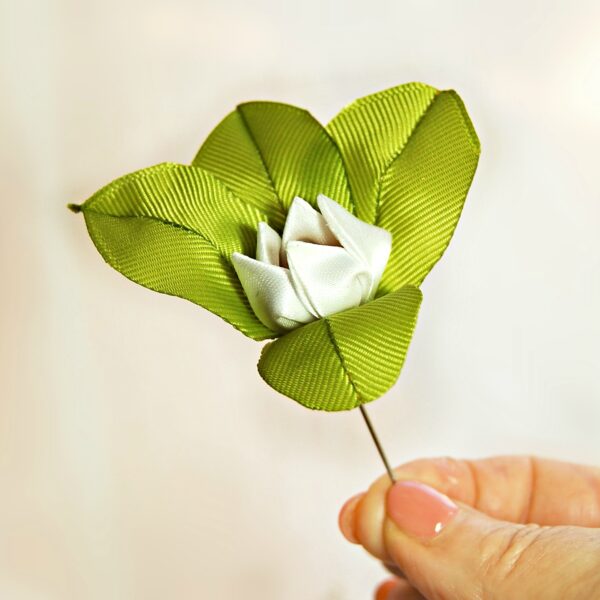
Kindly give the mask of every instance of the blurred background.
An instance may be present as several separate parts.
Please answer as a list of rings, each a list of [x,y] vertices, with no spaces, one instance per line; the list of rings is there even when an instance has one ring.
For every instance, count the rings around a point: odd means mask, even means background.
[[[342,502],[383,472],[359,413],[325,414],[309,411],[267,388],[254,369],[261,346],[191,303],[154,293],[133,284],[104,264],[88,237],[82,217],[67,212],[66,202],[80,202],[116,176],[163,161],[188,163],[210,130],[241,100],[270,99],[306,106],[324,123],[354,98],[415,79],[460,92],[482,142],[482,159],[453,242],[423,286],[425,300],[401,379],[387,395],[370,406],[371,416],[394,464],[425,456],[479,457],[497,453],[531,453],[600,465],[600,199],[598,179],[600,128],[600,5],[594,1],[433,1],[119,0],[0,0],[0,206],[0,597],[9,600],[161,600],[165,598],[243,598],[247,600],[365,600],[383,575],[382,567],[342,539],[335,520]]]

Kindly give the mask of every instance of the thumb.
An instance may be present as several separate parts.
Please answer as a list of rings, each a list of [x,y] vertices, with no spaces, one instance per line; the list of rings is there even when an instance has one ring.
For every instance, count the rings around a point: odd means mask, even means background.
[[[446,496],[421,482],[399,481],[389,489],[386,500],[383,540],[388,555],[400,568],[411,583],[427,598],[462,599],[482,598],[523,599],[534,598],[557,599],[600,598],[600,530],[580,527],[542,527],[535,525],[520,525],[494,519],[469,507],[455,503]]]

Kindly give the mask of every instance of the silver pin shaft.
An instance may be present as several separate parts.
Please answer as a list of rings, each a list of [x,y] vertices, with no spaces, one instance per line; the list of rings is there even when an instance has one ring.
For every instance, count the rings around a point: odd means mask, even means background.
[[[394,475],[382,446],[372,424],[364,405],[360,405],[359,408],[362,415],[372,438],[374,442],[378,452],[384,464],[385,468],[392,483],[392,484],[396,482]]]

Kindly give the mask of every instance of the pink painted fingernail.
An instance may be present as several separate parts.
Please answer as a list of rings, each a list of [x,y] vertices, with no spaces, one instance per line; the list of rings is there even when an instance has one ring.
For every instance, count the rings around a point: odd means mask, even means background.
[[[426,485],[419,482],[409,481],[399,481],[392,486],[387,494],[386,509],[388,517],[402,530],[411,535],[424,538],[432,538],[439,534],[444,527],[452,520],[458,511],[458,507],[446,496]]]

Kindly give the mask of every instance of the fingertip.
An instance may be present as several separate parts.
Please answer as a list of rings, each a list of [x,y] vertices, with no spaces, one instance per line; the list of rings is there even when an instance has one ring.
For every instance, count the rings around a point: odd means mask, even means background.
[[[374,595],[375,600],[391,600],[391,594],[397,589],[398,585],[398,580],[394,579],[388,579],[380,584],[377,588]]]
[[[354,544],[361,544],[356,534],[356,510],[359,503],[365,494],[363,493],[358,493],[347,500],[340,511],[338,518],[339,527],[346,540]]]
[[[448,523],[453,520],[459,509],[457,505],[449,498],[435,489],[418,481],[398,481],[389,489],[386,500],[386,514],[404,532],[421,539],[430,539],[436,537]]]
[[[383,528],[385,520],[385,498],[390,485],[389,479],[375,482],[361,500],[355,507],[354,526],[355,537],[359,540],[361,545],[373,556],[378,559],[384,561],[389,561],[390,557],[386,547],[383,535]]]
[[[377,587],[375,594],[375,600],[425,600],[421,594],[406,581],[395,579],[391,579],[385,581]]]

